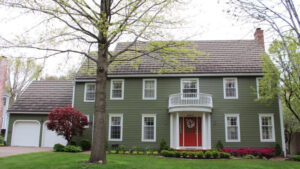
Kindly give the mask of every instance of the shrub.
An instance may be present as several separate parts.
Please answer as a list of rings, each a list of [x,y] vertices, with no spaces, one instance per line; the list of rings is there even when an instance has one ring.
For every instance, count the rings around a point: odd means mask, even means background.
[[[139,151],[139,148],[137,146],[133,146],[132,149],[134,151]]]
[[[273,148],[267,148],[269,147],[262,149],[257,148],[259,149],[244,148],[234,149],[228,148],[224,148],[218,152],[226,152],[232,154],[230,155],[239,156],[250,155],[264,157],[269,158],[275,155],[275,151],[277,151]]]
[[[85,151],[90,150],[91,146],[91,142],[89,140],[85,139],[83,140],[81,140],[79,145],[80,145],[83,151]]]
[[[151,155],[153,153],[150,151],[146,151],[146,155]]]
[[[168,157],[168,155],[169,151],[167,150],[163,150],[160,152],[162,156]]]
[[[246,159],[255,159],[256,157],[252,155],[244,155],[243,158]]]
[[[220,152],[220,158],[230,158],[231,154],[224,152]]]
[[[282,154],[282,150],[280,145],[277,143],[275,146],[275,154],[276,156],[280,156]]]
[[[130,151],[125,151],[125,154],[130,154]]]
[[[153,151],[151,147],[147,146],[145,149],[146,151],[151,152]]]
[[[181,152],[177,151],[175,153],[175,157],[180,158],[181,156]]]
[[[4,137],[2,136],[0,136],[0,146],[3,146],[4,144]]]
[[[82,148],[79,146],[68,145],[66,146],[62,149],[66,152],[82,152]]]
[[[118,149],[120,150],[118,151],[125,151],[125,145],[120,145]]]
[[[160,146],[159,152],[160,151],[165,150],[169,150],[169,147],[164,139],[161,139]]]
[[[153,154],[154,155],[158,155],[159,154],[158,151],[154,151]]]
[[[196,157],[196,153],[192,152],[189,152],[187,153],[189,158],[195,158]]]
[[[204,153],[201,151],[200,150],[197,154],[197,158],[199,159],[203,159],[204,157]]]
[[[63,152],[64,150],[64,148],[65,146],[61,144],[55,144],[53,148],[54,151],[59,152]]]
[[[300,161],[300,155],[294,155],[292,159],[296,161]]]
[[[205,158],[208,159],[212,158],[212,152],[210,151],[206,151],[204,154]]]
[[[188,154],[187,152],[182,152],[182,157],[185,158],[189,155]]]
[[[138,151],[133,151],[132,153],[133,155],[137,155],[138,153]]]
[[[219,139],[216,145],[216,148],[218,151],[224,148],[224,147],[221,141]]]
[[[117,150],[111,150],[110,153],[113,154],[117,154]]]
[[[215,160],[216,159],[220,157],[219,152],[215,151],[212,151],[212,156]]]
[[[144,152],[142,151],[138,151],[139,156],[140,155],[144,155]]]

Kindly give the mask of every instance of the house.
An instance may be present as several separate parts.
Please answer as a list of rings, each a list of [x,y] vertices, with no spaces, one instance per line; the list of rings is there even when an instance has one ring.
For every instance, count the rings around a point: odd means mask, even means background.
[[[163,65],[157,64],[152,58],[143,58],[137,70],[128,64],[124,64],[117,69],[113,69],[108,73],[106,105],[107,121],[107,142],[109,146],[124,145],[129,148],[136,146],[141,148],[150,147],[157,149],[162,139],[166,140],[170,147],[176,149],[199,149],[203,150],[212,149],[220,139],[225,147],[237,148],[244,147],[258,148],[273,147],[279,143],[285,149],[282,114],[280,102],[276,101],[269,106],[255,101],[259,96],[259,80],[263,76],[261,56],[264,52],[263,31],[258,28],[255,33],[255,40],[227,40],[193,41],[199,51],[204,51],[210,55],[206,57],[197,57],[196,61],[189,63],[195,65],[195,71],[187,73],[153,73],[153,70],[158,70]],[[93,70],[94,64],[87,61],[77,73],[73,88],[73,106],[87,116],[91,124],[85,131],[83,136],[74,138],[75,142],[85,138],[92,139],[92,125],[95,100],[95,72],[86,72],[87,67]],[[27,106],[19,108],[22,114],[17,114],[15,109],[10,109],[10,120],[9,139],[14,146],[14,139],[11,132],[15,131],[13,122],[33,119],[41,123],[47,119],[47,112],[31,114],[32,110],[23,113]],[[116,51],[123,49],[128,44],[120,43],[116,46]],[[135,47],[142,49],[146,43],[138,41]]]

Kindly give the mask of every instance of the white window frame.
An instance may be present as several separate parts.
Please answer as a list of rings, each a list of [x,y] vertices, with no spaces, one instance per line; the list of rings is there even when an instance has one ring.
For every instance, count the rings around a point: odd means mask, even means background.
[[[259,114],[259,123],[260,137],[260,141],[263,142],[274,142],[276,141],[275,137],[276,139],[275,134],[275,127],[274,118],[274,114],[270,113],[261,113],[263,114]],[[272,125],[272,139],[263,139],[262,132],[262,117],[271,117]]]
[[[180,84],[180,88],[181,98],[184,99],[198,99],[199,97],[200,90],[199,83],[199,79],[197,78],[181,78]],[[194,97],[188,98],[190,97],[184,97],[183,94],[183,88],[184,90],[183,86],[184,88],[183,81],[187,81],[189,80],[196,80],[197,94],[196,92],[197,97],[192,98]]]
[[[88,85],[95,85],[95,94],[96,92],[96,84],[94,83],[85,83],[84,92],[84,102],[95,102],[95,98],[94,100],[86,100],[86,96],[87,88]],[[96,94],[95,95],[96,97]]]
[[[123,114],[109,114],[109,136],[108,138],[110,138],[107,140],[112,141],[122,141],[123,135]],[[112,117],[120,117],[121,121],[120,122],[120,139],[112,139],[111,136],[111,126],[112,122],[111,121]]]
[[[156,114],[142,114],[142,130],[141,141],[144,142],[156,142]],[[144,139],[144,118],[146,117],[153,117],[154,119],[154,139]]]
[[[87,116],[88,125],[84,126],[84,128],[89,128],[90,122],[90,115],[86,115],[85,113],[86,118]]]
[[[157,79],[143,79],[143,90],[142,88],[143,92],[142,90],[143,96],[143,100],[156,100],[157,98]],[[152,97],[145,97],[145,87],[146,81],[154,81],[154,97],[150,98]]]
[[[111,79],[110,92],[110,100],[123,100],[124,98],[124,79]],[[121,98],[114,98],[113,95],[113,91],[112,93],[113,87],[113,82],[116,81],[121,81],[122,83],[122,89],[121,96],[122,94]]]
[[[225,114],[225,134],[226,142],[239,142],[241,141],[240,134],[240,121],[239,114]],[[228,131],[227,133],[228,129],[227,117],[236,117],[237,119],[238,135],[238,139],[236,140],[228,139]]]
[[[238,81],[236,77],[231,77],[229,78],[223,78],[223,91],[224,99],[238,99]],[[234,97],[230,97],[226,96],[226,81],[228,80],[234,80],[236,84],[236,96]]]
[[[263,77],[257,77],[256,80],[256,85],[257,97],[259,100],[259,91],[260,93],[259,89],[260,85],[259,87],[259,80],[263,79],[261,78]]]

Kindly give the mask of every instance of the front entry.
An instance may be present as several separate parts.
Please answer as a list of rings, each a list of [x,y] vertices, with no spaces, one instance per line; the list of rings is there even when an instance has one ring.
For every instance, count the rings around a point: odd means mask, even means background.
[[[179,126],[180,142],[180,146],[188,146],[195,147],[202,146],[202,136],[201,117],[180,117],[179,120]]]

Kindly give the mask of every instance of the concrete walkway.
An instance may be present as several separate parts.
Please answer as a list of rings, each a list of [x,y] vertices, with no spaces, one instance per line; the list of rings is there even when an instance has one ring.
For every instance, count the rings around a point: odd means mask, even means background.
[[[50,152],[54,150],[52,148],[48,148],[32,147],[0,147],[0,157],[12,156],[13,155],[23,154],[37,152]]]

